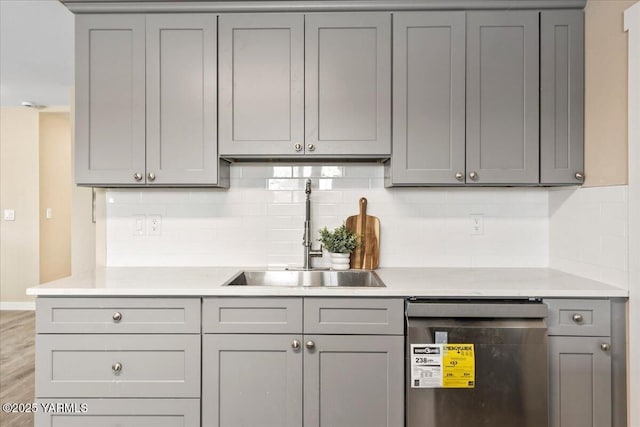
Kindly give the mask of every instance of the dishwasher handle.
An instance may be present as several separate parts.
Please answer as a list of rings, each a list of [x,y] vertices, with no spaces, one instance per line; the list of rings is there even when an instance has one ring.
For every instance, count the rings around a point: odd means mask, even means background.
[[[518,304],[482,303],[439,303],[417,302],[408,302],[406,314],[408,318],[415,317],[438,318],[438,317],[455,318],[543,318],[547,317],[548,309],[545,303]]]

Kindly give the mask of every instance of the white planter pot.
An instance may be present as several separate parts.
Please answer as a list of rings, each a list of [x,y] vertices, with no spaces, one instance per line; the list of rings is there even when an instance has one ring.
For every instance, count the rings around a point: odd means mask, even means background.
[[[350,267],[350,254],[348,253],[345,254],[341,253],[330,253],[331,263],[331,270],[348,270]]]

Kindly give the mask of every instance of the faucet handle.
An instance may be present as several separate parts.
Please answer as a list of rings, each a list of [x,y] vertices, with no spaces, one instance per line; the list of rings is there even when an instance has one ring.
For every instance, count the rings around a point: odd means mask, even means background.
[[[319,249],[318,250],[314,250],[311,246],[311,250],[309,252],[309,256],[312,257],[322,257],[323,255],[323,245],[321,244]]]

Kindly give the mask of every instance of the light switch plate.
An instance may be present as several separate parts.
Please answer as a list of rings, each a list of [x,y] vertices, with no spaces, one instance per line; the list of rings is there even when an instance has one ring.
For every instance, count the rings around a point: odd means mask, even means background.
[[[134,215],[133,218],[134,219],[133,226],[133,235],[136,236],[144,236],[146,231],[145,227],[146,217],[145,215]]]
[[[5,221],[15,221],[15,210],[13,209],[4,209],[4,214],[3,216]]]

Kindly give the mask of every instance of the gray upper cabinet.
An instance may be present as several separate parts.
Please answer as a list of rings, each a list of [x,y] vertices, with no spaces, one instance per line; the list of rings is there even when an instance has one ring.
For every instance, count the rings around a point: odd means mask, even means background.
[[[142,179],[145,168],[145,15],[76,15],[76,68],[75,109],[76,113],[75,160],[75,179],[78,184],[132,185],[138,183],[136,176]]]
[[[540,19],[541,78],[540,87],[540,156],[540,183],[545,184],[578,184],[583,182],[584,152],[584,16],[581,9],[564,11],[542,11]]]
[[[221,15],[219,19],[219,115],[220,155],[228,157],[281,157],[296,156],[347,157],[389,157],[391,149],[391,14],[387,13],[263,14]]]
[[[310,14],[305,17],[305,150],[306,155],[332,156],[389,156],[391,148],[391,15],[387,13],[342,13],[338,14]]]
[[[150,185],[173,186],[228,186],[228,165],[217,158],[217,17],[212,14],[126,14],[122,15],[77,15],[76,25],[76,182],[81,185],[102,186],[131,186]]]
[[[467,115],[466,140],[467,183],[490,184],[537,184],[539,180],[539,11],[491,11],[491,12],[467,12]]]
[[[272,155],[276,156],[301,154],[304,138],[304,16],[297,14],[244,14],[240,15],[221,15],[219,19],[219,97],[220,113],[219,122],[220,154],[229,156],[258,155]],[[296,143],[301,148],[296,151]]]
[[[216,78],[216,51],[217,45],[216,16],[212,14],[160,14],[147,16],[146,26],[147,102],[147,155],[146,184],[204,184],[217,182],[218,165],[216,131]]]
[[[392,185],[431,184],[464,184],[465,159],[465,12],[413,12],[409,13],[397,13],[393,15],[393,136]]]

